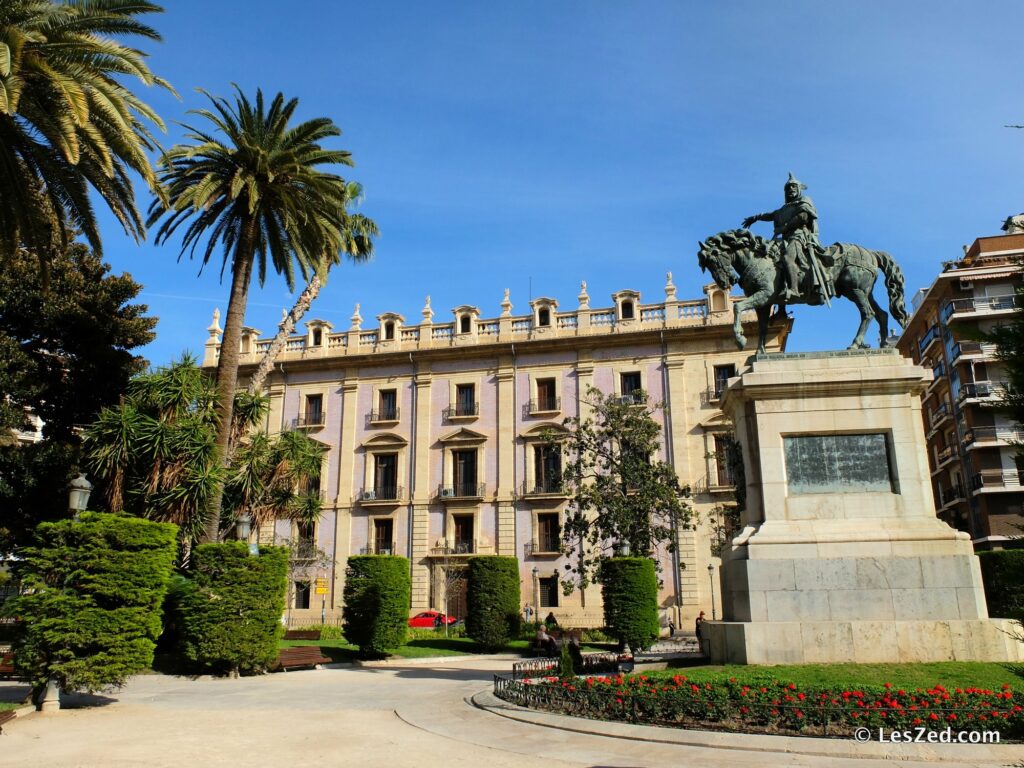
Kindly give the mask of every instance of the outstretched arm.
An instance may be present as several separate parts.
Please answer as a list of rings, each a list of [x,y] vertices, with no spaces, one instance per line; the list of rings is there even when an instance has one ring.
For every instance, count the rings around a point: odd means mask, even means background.
[[[742,223],[742,228],[748,229],[755,221],[771,221],[773,218],[773,213],[761,213],[756,215],[750,216],[744,219]]]

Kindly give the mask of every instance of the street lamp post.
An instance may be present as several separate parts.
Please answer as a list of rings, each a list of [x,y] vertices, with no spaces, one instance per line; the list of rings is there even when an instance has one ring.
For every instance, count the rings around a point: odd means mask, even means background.
[[[714,572],[714,564],[709,564],[707,568],[709,576],[709,583],[711,595],[712,611],[712,619],[717,621],[714,588],[714,580],[713,576]]]
[[[535,565],[532,570],[534,598],[534,603],[537,613],[536,612],[538,623],[540,620],[540,605],[539,582],[539,570]]]
[[[258,543],[249,541],[251,533],[251,522],[248,515],[242,514],[236,520],[235,526],[236,530],[236,537],[239,541],[248,542],[249,556],[259,555]]]
[[[86,478],[84,474],[80,472],[78,476],[72,480],[69,486],[69,494],[68,507],[74,516],[74,520],[78,520],[81,512],[87,509],[89,499],[93,486]]]

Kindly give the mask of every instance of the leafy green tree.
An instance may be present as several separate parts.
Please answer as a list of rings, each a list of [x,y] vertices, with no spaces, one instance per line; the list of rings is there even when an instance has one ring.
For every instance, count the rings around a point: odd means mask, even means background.
[[[222,463],[228,458],[243,318],[254,268],[262,285],[269,265],[293,287],[296,267],[307,280],[328,260],[351,246],[347,207],[351,201],[349,186],[341,176],[320,169],[323,165],[352,165],[350,152],[323,148],[321,142],[341,133],[330,119],[320,118],[290,125],[298,102],[277,94],[267,106],[259,89],[253,103],[238,90],[233,103],[207,93],[213,108],[195,111],[212,129],[187,126],[190,144],[177,145],[165,155],[158,173],[167,196],[152,203],[148,224],[161,222],[156,235],[157,243],[167,242],[183,225],[182,252],[193,255],[198,247],[204,267],[219,248],[223,250],[222,272],[230,267],[232,282],[216,378],[219,428],[215,447]],[[215,481],[205,525],[205,540],[218,540],[223,485]]]
[[[67,514],[67,484],[79,461],[80,438],[76,427],[94,420],[104,406],[117,403],[131,377],[145,368],[146,362],[132,351],[152,340],[156,319],[145,315],[146,305],[133,303],[142,287],[126,275],[115,275],[85,244],[74,243],[52,255],[47,286],[34,256],[20,249],[0,269],[0,491],[0,552],[9,552],[18,542],[25,542],[39,521],[57,519]],[[30,428],[30,413],[43,420],[43,442],[18,446],[12,431]]]
[[[164,127],[158,115],[123,83],[126,76],[171,90],[169,85],[150,71],[144,53],[118,39],[160,40],[158,33],[139,19],[163,9],[145,0],[6,0],[0,4],[0,192],[0,257],[10,257],[22,244],[45,262],[55,245],[67,246],[69,229],[80,231],[97,253],[101,252],[101,237],[88,191],[97,193],[131,237],[141,240],[145,229],[135,203],[131,171],[153,187],[156,178],[146,153],[157,147],[148,126]]]
[[[586,398],[591,416],[565,419],[567,435],[560,439],[553,433],[547,437],[562,447],[567,457],[562,479],[570,499],[563,527],[563,550],[570,560],[566,587],[583,586],[600,579],[600,565],[627,544],[633,556],[653,557],[657,546],[664,543],[671,552],[675,546],[674,532],[691,521],[692,510],[685,499],[689,496],[689,488],[680,484],[673,467],[655,458],[660,446],[661,430],[643,392],[634,392],[630,399],[607,396],[592,387],[587,389]]]
[[[123,685],[129,676],[150,667],[161,626],[161,607],[168,585],[176,550],[174,527],[124,516],[86,512],[79,519],[40,524],[33,545],[20,550],[21,559],[16,564],[17,575],[27,592],[4,605],[6,612],[23,620],[15,645],[15,662],[38,693],[49,679],[55,679],[63,691],[95,691]]]
[[[221,466],[216,449],[218,421],[215,384],[197,367],[195,360],[187,356],[180,361],[130,380],[122,404],[104,409],[97,420],[84,431],[87,468],[99,480],[97,492],[111,511],[125,511],[133,515],[178,524],[185,544],[192,545],[203,537],[207,509],[216,483],[226,483],[229,491],[224,509],[225,525],[239,514],[250,514],[257,525],[277,516],[313,521],[320,516],[320,498],[315,486],[320,474],[323,446],[302,433],[290,432],[272,438],[252,429],[265,418],[268,400],[237,393],[233,428],[240,447],[230,468]]]

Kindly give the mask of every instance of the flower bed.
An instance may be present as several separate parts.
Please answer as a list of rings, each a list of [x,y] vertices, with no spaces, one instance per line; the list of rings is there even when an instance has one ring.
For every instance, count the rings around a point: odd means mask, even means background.
[[[501,676],[495,677],[495,694],[504,700],[539,709],[590,718],[677,727],[692,727],[793,734],[849,736],[856,727],[908,730],[921,727],[931,730],[998,730],[1002,741],[1024,740],[1024,712],[1009,683],[996,690],[977,688],[958,688],[948,690],[940,684],[927,689],[903,690],[888,684],[881,688],[830,689],[779,682],[745,682],[734,678],[721,682],[693,682],[684,675],[657,679],[641,675],[560,679],[553,677],[529,678],[519,681]]]

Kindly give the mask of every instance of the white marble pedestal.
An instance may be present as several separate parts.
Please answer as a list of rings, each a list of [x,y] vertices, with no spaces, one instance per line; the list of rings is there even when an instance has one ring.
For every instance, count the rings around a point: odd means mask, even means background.
[[[1024,661],[1024,644],[1013,637],[1014,623],[988,617],[978,562],[967,534],[956,531],[935,516],[919,396],[932,374],[889,349],[853,352],[762,355],[725,392],[721,406],[734,422],[743,453],[746,495],[743,528],[724,555],[721,573],[724,620],[705,624],[712,662],[766,664],[844,662],[905,662],[955,660]]]

